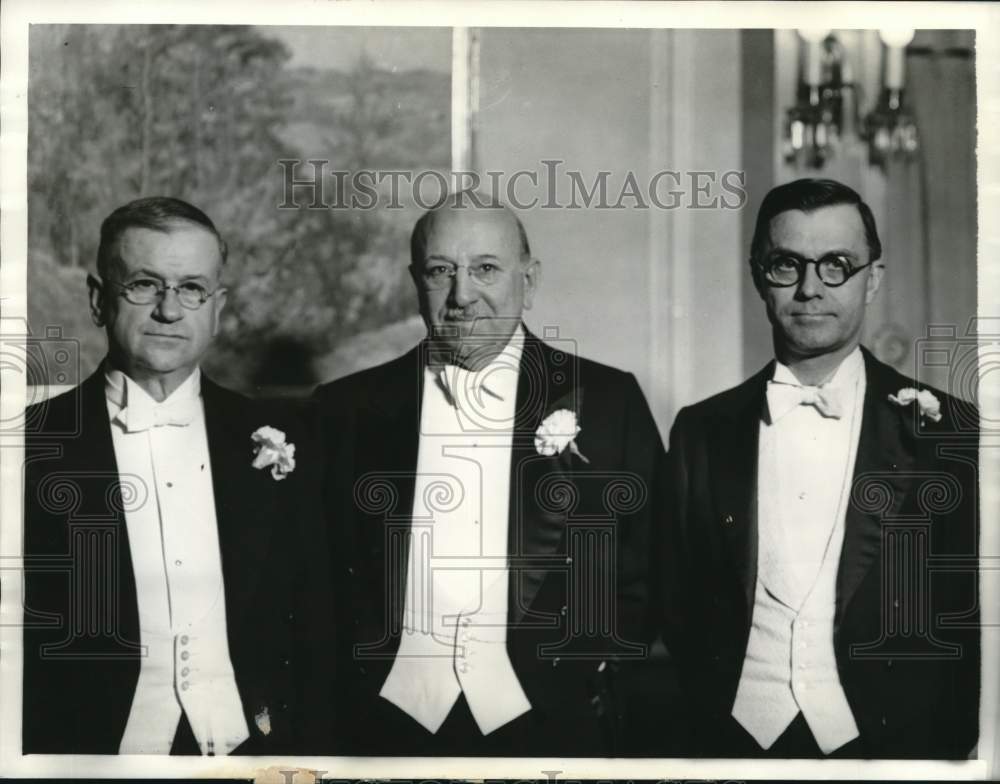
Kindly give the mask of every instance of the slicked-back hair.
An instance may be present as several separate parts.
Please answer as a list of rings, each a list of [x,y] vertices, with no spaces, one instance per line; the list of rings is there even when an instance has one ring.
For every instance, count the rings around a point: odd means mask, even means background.
[[[832,179],[804,178],[774,187],[765,197],[758,212],[750,252],[750,263],[756,263],[762,258],[770,242],[770,224],[774,217],[787,211],[796,210],[808,213],[820,208],[842,204],[854,205],[858,210],[864,227],[870,263],[881,258],[882,248],[874,218],[870,208],[852,188]]]
[[[520,257],[522,262],[529,260],[531,256],[530,248],[526,232],[522,223],[514,211],[494,199],[488,194],[467,190],[443,196],[435,205],[424,213],[417,221],[412,232],[410,241],[411,263],[415,266],[421,265],[424,260],[428,234],[433,225],[434,217],[437,213],[445,209],[498,209],[507,210],[514,218],[519,237]]]
[[[138,199],[117,208],[102,222],[97,257],[97,273],[103,279],[107,279],[113,264],[118,258],[119,240],[128,228],[144,228],[156,231],[167,232],[181,224],[194,224],[207,230],[216,238],[223,264],[227,259],[228,248],[211,219],[200,209],[182,200],[170,197],[157,196]]]

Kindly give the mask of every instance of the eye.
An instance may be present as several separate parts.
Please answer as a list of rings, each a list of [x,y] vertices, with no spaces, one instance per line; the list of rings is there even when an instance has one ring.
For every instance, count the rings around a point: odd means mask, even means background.
[[[451,268],[445,265],[439,264],[435,264],[425,268],[424,273],[425,276],[433,278],[438,278],[449,275],[451,272]]]
[[[478,265],[477,270],[481,273],[492,273],[498,270],[500,268],[495,264],[488,262]]]
[[[853,266],[850,260],[845,256],[838,254],[831,254],[823,258],[820,263],[829,268],[837,269],[843,272],[850,272]]]
[[[795,258],[788,256],[779,256],[772,259],[769,264],[770,269],[777,272],[792,272],[798,270],[799,264]]]
[[[152,279],[140,278],[127,284],[126,288],[132,292],[141,295],[152,295],[157,293],[160,288],[160,282]]]
[[[183,292],[192,296],[196,296],[200,298],[206,298],[208,294],[207,288],[196,282],[189,282],[181,283],[178,287],[179,292]]]

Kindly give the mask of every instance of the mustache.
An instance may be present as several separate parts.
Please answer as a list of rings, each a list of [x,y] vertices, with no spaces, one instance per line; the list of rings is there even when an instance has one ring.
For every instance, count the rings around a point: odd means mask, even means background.
[[[444,312],[444,319],[452,321],[473,321],[480,317],[476,312],[463,308],[447,308]]]

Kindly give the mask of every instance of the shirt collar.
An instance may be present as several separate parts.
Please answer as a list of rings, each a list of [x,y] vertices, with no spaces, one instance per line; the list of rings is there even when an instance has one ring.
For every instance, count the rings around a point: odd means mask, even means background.
[[[144,408],[152,408],[169,403],[181,402],[188,399],[197,399],[200,395],[200,368],[196,368],[164,401],[157,401],[123,371],[113,368],[105,364],[105,394],[108,401],[117,408],[116,415],[129,406]]]
[[[479,389],[487,396],[500,401],[512,400],[516,393],[525,336],[523,327],[519,324],[503,350],[486,366],[476,371],[471,371],[451,364],[429,369],[453,406],[457,400],[468,400],[471,394],[474,400],[484,398],[478,394]]]
[[[827,388],[849,388],[858,378],[863,371],[864,363],[860,347],[856,348],[844,358],[831,377],[825,382],[816,386]],[[776,360],[772,382],[797,386],[808,386],[801,383],[788,366]]]

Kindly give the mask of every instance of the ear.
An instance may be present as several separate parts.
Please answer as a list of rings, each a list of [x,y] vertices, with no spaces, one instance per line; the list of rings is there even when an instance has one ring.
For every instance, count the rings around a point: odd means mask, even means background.
[[[865,302],[866,305],[871,304],[880,287],[884,273],[884,265],[881,263],[876,263],[871,266],[866,283]]]
[[[101,327],[105,324],[104,312],[105,304],[103,288],[99,280],[91,274],[87,274],[87,282],[89,293],[89,302],[91,315],[92,319],[96,326]]]
[[[213,338],[218,334],[220,326],[220,319],[221,313],[227,301],[228,290],[225,288],[218,288],[212,299],[213,316],[212,333]]]
[[[524,281],[523,300],[523,309],[527,310],[531,309],[534,297],[540,281],[541,273],[541,262],[535,258],[531,258],[527,263],[523,265],[522,273]]]

